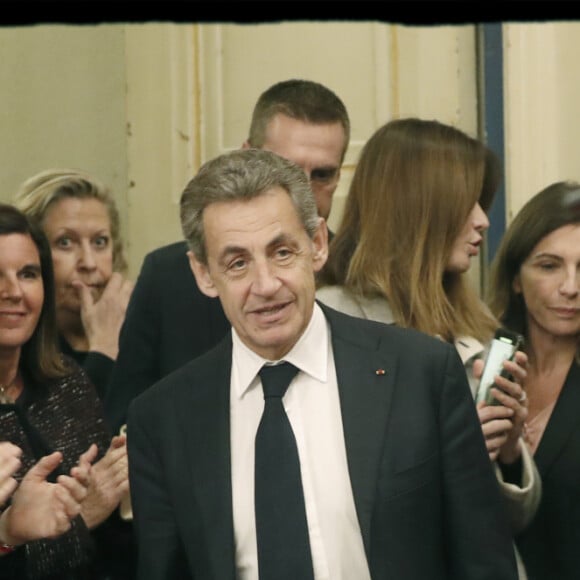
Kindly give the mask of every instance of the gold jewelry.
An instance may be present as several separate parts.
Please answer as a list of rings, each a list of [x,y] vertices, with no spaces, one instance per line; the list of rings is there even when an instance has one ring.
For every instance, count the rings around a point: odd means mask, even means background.
[[[11,382],[7,384],[0,383],[0,404],[14,404],[14,399],[8,394],[10,390],[15,384],[17,380],[18,376],[18,371]]]

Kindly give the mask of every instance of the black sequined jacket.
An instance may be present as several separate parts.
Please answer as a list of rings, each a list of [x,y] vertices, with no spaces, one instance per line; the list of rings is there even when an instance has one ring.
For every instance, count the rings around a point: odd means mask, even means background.
[[[79,457],[93,442],[99,446],[99,459],[108,449],[111,437],[106,426],[100,400],[85,371],[72,359],[64,357],[72,373],[46,384],[39,384],[30,378],[23,369],[25,388],[15,404],[0,404],[0,440],[12,442],[23,450],[22,467],[15,477],[19,480],[40,457],[54,451],[62,451],[64,460],[51,476],[53,480],[61,473],[68,473],[77,462]],[[33,541],[19,548],[11,554],[0,558],[0,579],[37,580],[91,580],[103,578],[128,579],[133,578],[133,542],[131,525],[119,519],[116,509],[111,517],[93,531],[89,531],[80,516],[74,520],[70,531],[56,539]]]

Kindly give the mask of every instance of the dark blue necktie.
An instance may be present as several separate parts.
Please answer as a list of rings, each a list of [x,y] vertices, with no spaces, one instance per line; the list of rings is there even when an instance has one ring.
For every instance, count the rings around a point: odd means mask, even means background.
[[[259,572],[259,580],[310,580],[314,578],[297,446],[293,432],[282,402],[282,398],[298,369],[289,363],[285,362],[274,366],[263,366],[259,373],[264,391],[264,411],[257,431],[255,443],[255,508]]]

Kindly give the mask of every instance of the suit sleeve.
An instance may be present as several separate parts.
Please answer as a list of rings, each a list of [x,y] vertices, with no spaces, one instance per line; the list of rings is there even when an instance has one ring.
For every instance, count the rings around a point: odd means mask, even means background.
[[[120,427],[126,422],[128,408],[131,401],[160,378],[157,364],[159,327],[159,304],[156,279],[156,269],[154,257],[149,254],[145,259],[130,299],[119,340],[119,353],[113,369],[104,400],[105,416],[113,432],[118,432]]]
[[[440,427],[443,487],[445,510],[446,542],[449,548],[451,576],[455,580],[518,579],[513,542],[495,475],[487,454],[483,437],[467,381],[465,371],[455,350],[449,355],[444,383],[440,398]]]
[[[127,439],[132,503],[134,518],[133,523],[138,545],[138,580],[166,580],[171,579],[194,580],[187,567],[185,554],[181,543],[175,518],[175,507],[171,503],[167,493],[169,486],[165,478],[163,459],[159,454],[159,448],[155,443],[150,427],[152,421],[147,420],[144,415],[137,410],[135,405],[130,405],[128,415]]]
[[[110,379],[114,365],[114,360],[100,352],[93,351],[89,351],[86,356],[82,365],[96,389],[101,401],[106,393],[106,389]]]

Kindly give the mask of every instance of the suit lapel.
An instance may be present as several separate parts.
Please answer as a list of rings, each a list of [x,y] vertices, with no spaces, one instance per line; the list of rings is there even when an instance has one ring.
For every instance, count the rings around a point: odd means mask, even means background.
[[[541,473],[545,475],[557,459],[575,429],[579,428],[580,424],[578,420],[577,411],[580,407],[580,366],[573,362],[567,377],[534,457]]]
[[[350,319],[334,312],[327,307],[321,305],[331,325],[333,348],[340,399],[347,458],[351,483],[355,504],[367,555],[369,554],[371,518],[374,504],[380,461],[383,452],[395,380],[397,362],[395,356],[385,354],[385,349],[379,349],[380,341],[369,338],[351,323]]]
[[[229,417],[231,361],[232,351],[231,336],[229,332],[225,339],[205,357],[205,364],[196,366],[195,377],[195,388],[187,388],[189,399],[176,409],[176,418],[179,422],[188,460],[190,487],[195,497],[195,508],[203,523],[204,544],[211,571],[208,576],[229,580],[233,580],[235,573],[235,554],[234,550],[230,447],[230,421]],[[194,528],[202,525],[194,522]]]

